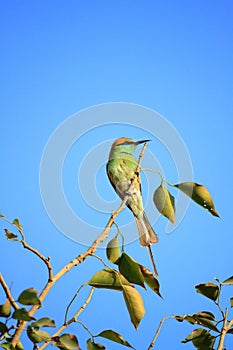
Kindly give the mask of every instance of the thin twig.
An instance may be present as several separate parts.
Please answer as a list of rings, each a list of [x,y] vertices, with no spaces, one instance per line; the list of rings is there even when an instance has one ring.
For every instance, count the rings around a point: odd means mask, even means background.
[[[46,341],[45,342],[42,346],[38,348],[38,350],[42,350],[49,345],[49,344],[53,338],[55,338],[60,335],[62,331],[68,327],[71,323],[77,322],[82,323],[79,321],[77,321],[77,318],[86,307],[90,301],[91,301],[94,290],[94,287],[92,287],[88,296],[85,302],[84,303],[75,314],[74,316],[65,323],[53,334],[51,338]],[[85,328],[87,329],[86,325]]]
[[[37,256],[44,262],[47,267],[49,276],[49,281],[52,281],[53,277],[52,271],[52,267],[50,263],[50,257],[47,258],[41,254],[38,250],[32,247],[25,241],[25,237],[22,231],[20,230],[18,230],[21,236],[21,240],[20,241],[24,248],[30,251]]]
[[[9,288],[6,283],[1,273],[0,275],[0,283],[2,286],[7,298],[12,306],[15,310],[19,309],[19,307],[15,300],[14,299]]]
[[[216,302],[215,300],[215,303],[219,310],[222,315],[223,319],[224,322],[225,315],[224,311],[222,309],[220,301],[220,296],[222,288],[222,284],[220,282],[218,297]]]
[[[108,235],[108,233],[117,216],[118,216],[125,206],[127,202],[130,197],[131,196],[127,194],[124,198],[121,204],[117,210],[111,214],[111,216],[106,225],[105,228],[88,249],[83,253],[79,255],[72,260],[67,264],[50,280],[46,284],[39,297],[41,304],[51,289],[57,281],[74,267],[83,262],[86,258],[94,253],[99,245],[101,244]],[[28,321],[19,321],[18,326],[12,340],[11,344],[16,347],[16,345],[27,322]],[[146,146],[147,148],[147,143],[145,143],[140,153],[135,173],[135,177],[131,183],[127,192],[129,193],[137,179],[137,174],[140,170],[140,165]],[[38,305],[33,305],[29,312],[29,316],[33,316],[40,306]]]
[[[15,223],[10,221],[4,216],[0,217],[9,224],[15,227],[19,233],[21,237],[21,239],[16,241],[22,244],[24,248],[30,251],[37,256],[44,262],[47,267],[48,271],[49,279],[51,281],[53,277],[52,274],[52,267],[50,263],[50,257],[47,258],[36,249],[32,247],[25,241],[25,237],[23,233],[23,227],[15,224]]]
[[[64,324],[66,324],[67,323],[68,313],[71,306],[74,301],[78,295],[85,284],[82,284],[77,291],[74,296],[69,303],[66,309],[64,320]]]
[[[161,320],[154,336],[151,343],[148,348],[148,350],[149,350],[153,349],[155,342],[156,341],[159,334],[161,330],[161,328],[163,324],[167,319],[174,318],[174,316],[170,316],[162,318],[162,320]]]

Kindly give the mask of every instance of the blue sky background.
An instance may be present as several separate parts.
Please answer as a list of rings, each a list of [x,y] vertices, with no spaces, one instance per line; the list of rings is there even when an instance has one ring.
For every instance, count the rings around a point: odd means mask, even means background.
[[[211,302],[195,293],[194,284],[210,281],[216,276],[222,280],[233,274],[232,253],[232,170],[231,152],[232,148],[233,84],[233,50],[232,46],[233,28],[233,5],[231,1],[116,1],[6,1],[0,3],[1,59],[1,162],[0,211],[10,219],[20,218],[28,243],[35,247],[45,255],[49,255],[56,271],[85,249],[60,233],[50,220],[43,206],[39,185],[39,170],[43,150],[50,136],[57,126],[78,111],[96,104],[121,101],[139,104],[157,111],[173,124],[182,137],[190,153],[193,165],[195,181],[205,184],[212,194],[221,219],[214,218],[192,202],[184,219],[173,235],[165,234],[166,222],[162,217],[158,223],[159,243],[154,249],[164,301],[160,299],[150,291],[142,292],[147,312],[137,332],[133,329],[121,297],[120,293],[97,290],[91,303],[80,318],[95,335],[104,329],[114,328],[139,350],[147,348],[162,317],[175,314],[192,313],[203,310],[215,310]],[[47,276],[41,262],[17,244],[6,241],[2,233],[1,241],[1,270],[15,297],[24,289],[30,287],[41,289]],[[91,258],[65,276],[51,292],[38,316],[49,316],[56,319],[58,326],[63,320],[64,310],[78,287],[103,266]],[[157,349],[192,349],[192,345],[179,343],[194,328],[188,324],[179,324],[170,319],[163,327],[157,342]],[[123,127],[117,129],[100,130],[97,135],[88,134],[80,148],[85,155],[95,143],[95,136],[98,143],[121,136],[138,137],[146,135]],[[76,188],[72,188],[79,164],[78,155],[75,161],[75,152],[80,147],[76,144],[64,170],[64,189],[71,204],[75,205]],[[127,247],[127,252],[140,262],[150,266],[146,251],[135,242]],[[98,177],[99,190],[109,200],[116,199],[103,170]],[[155,144],[151,148],[164,168],[169,168],[164,151]],[[78,337],[83,349],[88,335],[78,324],[70,328]],[[224,294],[223,307],[227,306],[232,290],[229,286]],[[80,306],[86,295],[84,291],[74,308]],[[107,221],[108,214],[100,214],[102,222]],[[230,337],[225,346],[229,349],[233,341]],[[168,180],[176,182],[170,170]],[[110,344],[108,349],[117,349],[121,347]],[[2,291],[0,300],[4,301],[4,295]],[[2,232],[6,225],[1,222]]]

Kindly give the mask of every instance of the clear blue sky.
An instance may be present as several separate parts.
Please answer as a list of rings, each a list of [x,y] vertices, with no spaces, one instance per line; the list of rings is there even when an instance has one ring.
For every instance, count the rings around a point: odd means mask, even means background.
[[[40,163],[44,148],[53,131],[69,117],[81,110],[97,104],[113,102],[124,102],[142,105],[158,112],[172,124],[183,139],[191,157],[195,181],[205,184],[212,194],[221,219],[215,218],[193,203],[178,228],[171,234],[166,233],[167,220],[160,218],[155,228],[160,237],[159,243],[154,249],[164,301],[149,291],[142,292],[147,312],[137,332],[133,329],[119,293],[96,290],[93,302],[79,318],[96,334],[105,329],[112,328],[121,333],[139,350],[144,349],[148,346],[162,317],[174,314],[192,313],[203,310],[215,310],[207,299],[195,293],[194,284],[211,281],[215,276],[222,280],[233,274],[232,253],[232,163],[231,158],[233,125],[233,50],[232,46],[233,30],[233,3],[228,0],[220,1],[109,1],[2,1],[0,5],[1,57],[1,164],[0,211],[10,219],[21,218],[27,241],[51,259],[55,271],[84,250],[83,246],[64,236],[51,221],[44,208],[40,194],[39,179]],[[108,213],[89,214],[84,205],[78,208],[81,199],[78,187],[77,174],[80,165],[85,156],[94,146],[121,136],[151,138],[143,131],[122,125],[114,127],[99,128],[96,132],[91,132],[73,146],[64,163],[64,191],[73,210],[101,226],[107,221]],[[1,270],[15,297],[24,289],[30,287],[41,289],[46,277],[46,272],[40,261],[24,251],[20,245],[6,241],[2,234],[1,241]],[[77,288],[103,266],[90,258],[83,264],[65,276],[51,292],[40,315],[56,319],[58,324],[62,322],[65,308]],[[164,325],[157,343],[157,349],[192,349],[192,345],[179,343],[194,327],[171,320]],[[168,180],[176,182],[177,178],[168,156],[158,141],[154,139],[149,148],[169,176]],[[101,162],[96,158],[101,167],[96,180],[98,190],[103,199],[115,201],[116,197],[109,184]],[[127,246],[127,252],[140,262],[150,266],[146,251],[135,242]],[[88,335],[80,326],[76,325],[69,330],[77,335],[83,349]],[[223,305],[227,305],[228,297],[232,295],[232,290],[228,287]],[[148,207],[153,206],[149,192]],[[4,295],[1,291],[0,300],[4,302]],[[110,344],[109,349],[121,348]],[[233,341],[228,339],[227,350]],[[121,202],[114,202],[113,209]],[[1,223],[2,232],[6,224]],[[109,121],[114,121],[110,114]],[[102,249],[99,254],[104,257]]]

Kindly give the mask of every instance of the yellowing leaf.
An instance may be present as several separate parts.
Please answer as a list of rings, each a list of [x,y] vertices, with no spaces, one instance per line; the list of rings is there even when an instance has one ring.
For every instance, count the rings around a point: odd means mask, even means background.
[[[112,262],[112,263],[116,263],[116,262],[120,257],[121,253],[120,251],[119,242],[117,237],[116,237],[109,241],[109,242],[106,249],[106,253],[108,260]]]
[[[206,188],[206,187],[200,184],[192,182],[186,182],[174,185],[177,188],[183,192],[188,196],[194,200],[194,201],[208,211],[214,216],[220,217],[216,210],[211,196],[209,192]]]
[[[14,225],[21,231],[23,230],[23,226],[21,225],[20,224],[19,219],[18,218],[14,219],[15,220],[11,223]]]
[[[104,288],[116,290],[122,290],[122,285],[129,285],[130,287],[130,283],[125,279],[123,275],[121,275],[118,271],[110,269],[105,269],[98,271],[88,282],[88,284],[94,287],[99,288]]]
[[[124,298],[130,317],[131,321],[136,329],[138,329],[139,324],[141,320],[144,316],[145,315],[145,311],[144,307],[143,300],[139,292],[132,286],[125,285],[123,288],[123,294]]]
[[[144,278],[145,283],[158,295],[162,298],[162,295],[160,293],[160,289],[159,291],[160,285],[158,281],[154,276],[150,270],[145,267],[141,265],[140,264],[140,268]]]
[[[131,348],[134,349],[122,336],[122,335],[112,330],[105,330],[98,334],[98,336],[108,339],[112,341],[120,344]]]
[[[173,223],[175,222],[175,203],[174,198],[163,183],[161,183],[161,184],[155,191],[153,196],[153,200],[156,207],[161,214],[167,218]]]

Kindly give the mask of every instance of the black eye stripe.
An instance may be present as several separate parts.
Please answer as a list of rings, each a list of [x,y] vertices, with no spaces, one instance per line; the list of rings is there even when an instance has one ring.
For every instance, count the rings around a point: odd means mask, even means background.
[[[121,143],[116,146],[128,145],[132,145],[133,143],[134,142],[126,141],[123,143]]]

